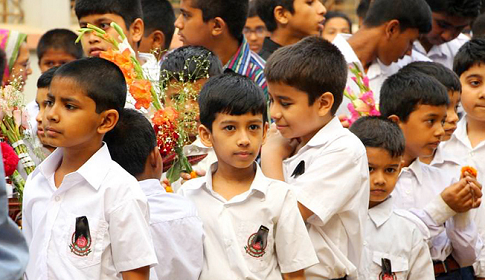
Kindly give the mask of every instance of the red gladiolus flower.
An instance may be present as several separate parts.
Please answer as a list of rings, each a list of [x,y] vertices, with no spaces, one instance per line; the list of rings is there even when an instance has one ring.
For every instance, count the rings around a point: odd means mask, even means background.
[[[7,176],[11,176],[13,174],[17,167],[19,160],[19,159],[13,148],[5,142],[1,142],[1,150],[3,159],[3,163],[5,171],[5,175]]]

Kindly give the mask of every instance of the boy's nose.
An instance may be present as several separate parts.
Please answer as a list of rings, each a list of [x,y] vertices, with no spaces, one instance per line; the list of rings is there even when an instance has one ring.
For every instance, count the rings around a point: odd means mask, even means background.
[[[249,145],[250,141],[248,135],[248,134],[246,131],[242,131],[239,136],[237,144],[239,145],[237,146],[242,146],[244,147]]]
[[[377,172],[377,173],[372,175],[372,183],[377,186],[384,186],[386,182],[383,175],[382,176],[381,172]]]
[[[327,9],[326,8],[322,3],[323,2],[317,1],[317,6],[318,4],[317,10],[319,14],[324,15],[327,13]]]
[[[181,16],[182,18],[182,14],[180,14],[177,18],[174,24],[175,27],[181,30],[182,29],[183,29],[182,21]]]

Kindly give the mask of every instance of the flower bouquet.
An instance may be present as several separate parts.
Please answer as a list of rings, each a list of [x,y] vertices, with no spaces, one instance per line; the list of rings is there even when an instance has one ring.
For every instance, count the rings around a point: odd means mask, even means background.
[[[368,77],[363,74],[356,63],[349,68],[354,77],[351,79],[356,83],[359,88],[360,92],[358,95],[354,93],[350,87],[347,87],[344,91],[344,96],[350,99],[351,103],[348,104],[347,108],[351,113],[351,117],[346,119],[350,125],[354,122],[359,118],[363,116],[380,116],[378,105],[375,101],[374,95],[372,90],[370,89]]]
[[[14,79],[10,84],[0,89],[0,106],[1,132],[6,141],[12,146],[19,159],[26,174],[28,175],[33,172],[35,168],[35,164],[29,155],[27,147],[23,140],[26,136],[26,132],[29,126],[27,121],[28,117],[24,105],[24,97],[21,91],[21,84],[18,79]],[[13,173],[12,180],[19,194],[19,200],[21,200],[23,188],[25,182],[17,171]]]

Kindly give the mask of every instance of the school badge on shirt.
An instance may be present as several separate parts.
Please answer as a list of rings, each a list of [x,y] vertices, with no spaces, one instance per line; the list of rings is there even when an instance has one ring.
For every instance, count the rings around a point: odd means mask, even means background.
[[[390,260],[386,258],[382,258],[381,261],[382,267],[382,271],[379,276],[379,280],[397,280],[395,273],[392,273],[391,261]]]
[[[258,232],[252,234],[248,239],[247,246],[245,246],[246,253],[253,257],[254,257],[258,258],[263,256],[266,252],[265,250],[267,245],[267,241],[269,230],[268,228],[262,225],[261,225],[258,231]]]
[[[91,239],[88,220],[86,216],[76,217],[76,228],[74,233],[73,233],[69,247],[72,253],[78,256],[88,256],[91,252]]]

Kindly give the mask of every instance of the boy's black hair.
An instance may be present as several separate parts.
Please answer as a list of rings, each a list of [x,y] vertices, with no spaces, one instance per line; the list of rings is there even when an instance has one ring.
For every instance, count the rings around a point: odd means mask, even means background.
[[[460,76],[465,72],[475,65],[481,64],[485,63],[485,38],[481,37],[477,37],[472,39],[464,44],[459,50],[457,54],[455,55],[453,69],[456,74]]]
[[[49,69],[42,74],[37,81],[37,87],[38,89],[43,88],[49,88],[55,73],[59,67],[54,67]]]
[[[132,109],[125,109],[120,114],[120,118],[115,128],[105,135],[104,140],[107,144],[112,159],[133,176],[137,176],[141,174],[145,171],[145,165],[150,154],[156,146],[156,136],[153,128],[147,118],[137,111]]]
[[[257,7],[256,2],[258,1],[254,0],[250,0],[249,2],[248,17],[248,18],[255,17],[259,17],[257,11]]]
[[[371,3],[370,4],[370,0],[361,0],[358,5],[357,8],[356,12],[358,16],[359,17],[363,19],[364,18],[365,18]]]
[[[458,76],[450,69],[441,64],[434,62],[428,62],[420,61],[418,62],[414,62],[407,65],[400,70],[403,71],[408,71],[421,73],[426,74],[433,77],[439,81],[443,85],[447,88],[448,91],[456,91],[461,92],[462,87]]]
[[[268,31],[271,32],[275,31],[277,28],[277,24],[276,20],[274,16],[274,10],[277,6],[281,6],[286,10],[293,14],[295,12],[294,7],[294,0],[252,0],[256,2],[256,7],[258,15],[265,24]]]
[[[7,61],[6,60],[6,55],[3,49],[0,48],[0,86],[3,80],[4,71],[6,66]]]
[[[407,122],[411,113],[416,110],[419,105],[444,106],[448,106],[450,102],[446,87],[436,79],[426,74],[416,72],[404,71],[401,71],[389,77],[382,86],[380,96],[380,107],[381,115],[386,118],[392,115],[397,115],[402,122]]]
[[[248,78],[235,73],[230,72],[210,78],[201,90],[198,101],[200,113],[200,122],[212,132],[212,125],[218,113],[223,113],[237,116],[249,113],[255,114],[262,114],[264,124],[267,120],[267,106],[266,99],[261,88]]]
[[[109,13],[117,15],[123,18],[125,24],[127,29],[129,29],[132,23],[138,18],[142,19],[143,15],[142,8],[140,0],[76,0],[75,7],[75,12],[79,21],[83,17],[95,14],[107,14]]]
[[[334,103],[331,109],[331,113],[335,114],[342,101],[347,78],[348,68],[346,61],[339,49],[331,43],[324,39],[314,36],[306,38],[295,44],[279,48],[276,52],[271,55],[266,64],[264,72],[267,82],[278,83],[282,83],[295,88],[308,94],[309,105],[312,105],[323,93],[328,92],[332,93],[334,98]]]
[[[109,109],[114,109],[121,112],[125,105],[126,100],[127,88],[123,74],[117,65],[107,60],[96,57],[84,58],[67,63],[59,67],[55,73],[53,78],[68,78],[74,80],[78,87],[85,91],[87,96],[93,100],[96,104],[96,113],[100,113]]]
[[[223,70],[222,64],[216,55],[204,47],[200,46],[183,46],[169,53],[163,61],[161,67],[161,76],[164,76],[164,69],[171,73],[171,79],[181,80],[182,78],[184,81],[195,82],[195,80],[190,80],[202,75],[201,71],[207,70],[207,74],[211,77],[222,74]],[[208,68],[198,69],[203,66],[197,65],[196,61],[192,61],[187,64],[187,61],[191,58],[197,58],[201,60],[199,62],[206,60],[209,62]]]
[[[164,34],[165,38],[165,44],[164,48],[169,49],[175,30],[174,24],[176,19],[174,11],[172,6],[170,2],[166,0],[141,0],[142,7],[143,11],[143,18],[145,30],[144,31],[144,36],[146,37],[156,30],[160,30]]]
[[[352,33],[352,23],[349,17],[345,14],[341,12],[337,11],[330,11],[325,14],[326,21],[327,21],[333,18],[342,18],[347,21],[347,22],[349,26],[350,33]]]
[[[76,59],[83,58],[83,50],[81,44],[76,44],[75,41],[77,39],[77,35],[73,32],[67,29],[52,29],[43,34],[38,43],[37,48],[37,52],[38,60],[40,61],[46,52],[51,49],[58,50],[62,50]]]
[[[461,1],[453,0],[425,0],[428,4],[433,12],[439,12],[437,13],[443,12],[450,16],[455,16],[469,18],[473,18],[477,17],[480,13],[481,6],[482,4],[482,0],[459,0]]]
[[[481,14],[475,19],[472,25],[472,28],[471,28],[473,35],[474,38],[480,36],[484,36],[485,34],[485,14]]]
[[[202,10],[202,17],[204,22],[206,22],[217,17],[219,17],[223,19],[227,26],[231,35],[237,40],[241,40],[243,36],[242,33],[244,27],[247,19],[249,3],[248,0],[192,0],[192,7]]]
[[[404,154],[405,146],[405,139],[402,131],[397,124],[385,118],[372,116],[368,116],[360,118],[351,125],[350,131],[356,135],[361,141],[365,147],[377,148],[381,148],[387,151],[392,158],[400,157]]]
[[[420,34],[425,34],[431,31],[432,27],[432,19],[431,10],[424,0],[375,0],[370,7],[362,24],[367,27],[377,27],[391,20],[398,20],[400,24],[401,33],[407,29],[418,29]]]

